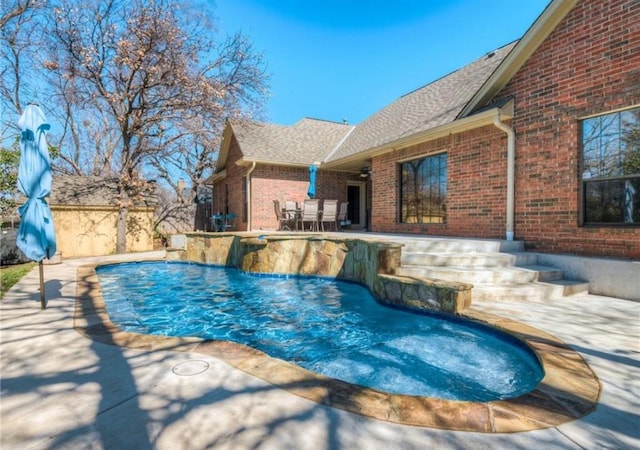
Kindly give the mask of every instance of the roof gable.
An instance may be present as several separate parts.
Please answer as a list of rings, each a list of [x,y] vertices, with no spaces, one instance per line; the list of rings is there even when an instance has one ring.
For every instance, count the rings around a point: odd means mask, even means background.
[[[333,161],[386,145],[402,139],[454,121],[473,96],[514,47],[516,43],[511,43],[485,55],[468,65],[414,91],[401,97],[386,107],[371,116],[357,126],[344,143],[327,161]]]
[[[366,119],[355,127],[312,119],[304,119],[290,127],[254,123],[235,123],[226,130],[218,163],[218,171],[224,169],[232,134],[236,135],[245,159],[278,164],[292,164],[307,165],[320,160],[329,167],[347,167],[374,154],[387,151],[395,146],[430,139],[445,132],[456,132],[485,124],[486,120],[479,112],[484,110],[494,97],[512,78],[579,0],[553,0],[520,40],[509,44],[487,54],[468,65],[403,96]],[[499,105],[492,105],[496,110],[491,114],[499,114],[505,119],[513,114]]]
[[[530,27],[511,52],[485,82],[483,86],[479,89],[460,113],[459,117],[463,117],[473,112],[475,108],[480,107],[490,101],[498,92],[504,88],[517,72],[580,0],[553,0]]]
[[[345,124],[309,118],[305,118],[291,126],[286,126],[249,121],[232,121],[227,124],[230,130],[225,137],[223,143],[223,149],[230,144],[231,134],[235,137],[240,147],[244,161],[268,162],[274,164],[308,166],[314,162],[320,161],[336,147],[354,127]],[[225,160],[219,160],[219,168],[224,168],[226,164],[226,154],[220,156]]]

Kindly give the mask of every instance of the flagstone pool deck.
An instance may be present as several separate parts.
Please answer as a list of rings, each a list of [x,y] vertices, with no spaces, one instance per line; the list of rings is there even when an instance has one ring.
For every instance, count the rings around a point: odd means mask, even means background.
[[[554,427],[518,433],[475,433],[404,425],[373,419],[310,401],[237,369],[218,358],[204,353],[166,349],[131,349],[87,338],[74,329],[78,269],[83,265],[124,259],[161,258],[164,252],[66,260],[60,264],[45,266],[46,310],[40,311],[37,267],[9,291],[0,302],[0,449],[92,448],[143,449],[213,448],[220,449],[430,449],[530,449],[534,448],[591,449],[617,449],[640,448],[640,303],[595,295],[581,294],[559,300],[531,302],[513,301],[473,302],[473,308],[521,322],[557,337],[582,356],[600,380],[602,391],[595,411],[581,418]]]

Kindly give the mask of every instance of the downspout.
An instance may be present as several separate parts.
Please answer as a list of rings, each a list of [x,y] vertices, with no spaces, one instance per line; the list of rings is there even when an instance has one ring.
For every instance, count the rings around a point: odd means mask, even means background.
[[[494,117],[493,121],[495,126],[506,133],[508,138],[507,151],[507,195],[506,228],[506,240],[511,242],[514,238],[515,197],[515,133],[513,129],[501,121],[500,114],[499,111]]]
[[[247,171],[246,180],[247,204],[247,231],[251,231],[252,214],[251,203],[251,179],[250,175],[255,169],[257,162],[253,161],[252,165],[248,172]]]

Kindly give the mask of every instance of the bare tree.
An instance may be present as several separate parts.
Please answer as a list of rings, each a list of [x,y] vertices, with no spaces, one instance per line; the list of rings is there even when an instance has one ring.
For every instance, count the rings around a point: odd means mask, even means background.
[[[243,114],[260,105],[266,92],[266,81],[260,55],[254,54],[247,40],[238,35],[217,46],[210,38],[213,34],[202,17],[181,8],[177,0],[160,0],[153,2],[138,0],[92,0],[79,4],[74,0],[55,1],[49,28],[49,59],[45,62],[60,101],[66,111],[65,144],[60,156],[70,171],[81,172],[91,170],[120,177],[117,252],[126,252],[126,229],[128,210],[138,193],[146,190],[145,173],[155,167],[155,173],[171,182],[175,169],[188,172],[195,189],[212,163],[221,124],[225,117]],[[189,20],[189,33],[184,23]]]
[[[15,213],[17,186],[16,182],[20,151],[17,139],[19,130],[16,122],[24,107],[24,101],[36,101],[37,85],[37,74],[34,70],[37,66],[37,55],[35,50],[42,41],[38,26],[43,16],[44,2],[35,0],[2,0],[0,12],[0,126],[2,138],[0,145],[0,216]]]
[[[24,106],[23,102],[33,100],[37,89],[37,74],[34,70],[37,66],[36,50],[41,43],[41,34],[38,26],[41,22],[42,13],[44,2],[35,0],[3,0],[0,15],[0,101],[2,105],[2,138],[9,138],[7,131],[17,129],[16,121]]]

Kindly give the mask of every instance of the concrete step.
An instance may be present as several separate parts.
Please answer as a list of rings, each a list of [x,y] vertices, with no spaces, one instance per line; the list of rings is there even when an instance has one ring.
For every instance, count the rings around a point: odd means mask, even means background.
[[[426,266],[416,265],[406,266],[402,265],[396,272],[398,275],[407,276],[422,277],[475,284],[519,284],[537,281],[539,275],[534,271],[512,267],[473,267],[451,266]]]
[[[470,239],[458,238],[436,237],[421,237],[417,239],[411,235],[387,235],[383,234],[385,241],[392,241],[404,244],[403,252],[406,251],[432,253],[453,253],[482,252],[492,252],[515,253],[524,251],[524,243],[521,241],[511,241],[495,239]]]
[[[529,271],[537,274],[536,281],[550,281],[563,280],[564,274],[562,270],[553,267],[538,265],[529,265],[527,266],[518,266],[517,268],[521,270]]]
[[[403,266],[448,266],[471,267],[505,267],[514,266],[518,258],[515,254],[492,252],[441,252],[435,253],[417,252],[412,246],[410,250],[403,249],[402,253],[401,262]]]
[[[472,300],[482,300],[487,301],[508,299],[509,300],[540,300],[559,299],[580,293],[588,292],[590,283],[577,280],[556,280],[548,282],[534,282],[530,283],[509,285],[505,284],[492,284],[474,285],[472,292]]]
[[[522,251],[524,252],[508,252],[514,259],[514,266],[529,266],[538,264],[538,254],[533,253],[529,253]]]
[[[473,285],[472,298],[488,300],[494,299],[533,300],[556,299],[582,292],[589,292],[589,283],[577,280],[565,280],[562,270],[538,263],[538,255],[525,252],[523,243],[519,241],[511,241],[475,239],[456,239],[439,237],[414,239],[410,236],[394,235],[387,239],[403,244],[401,256],[401,267],[396,270],[397,275],[471,283]]]

